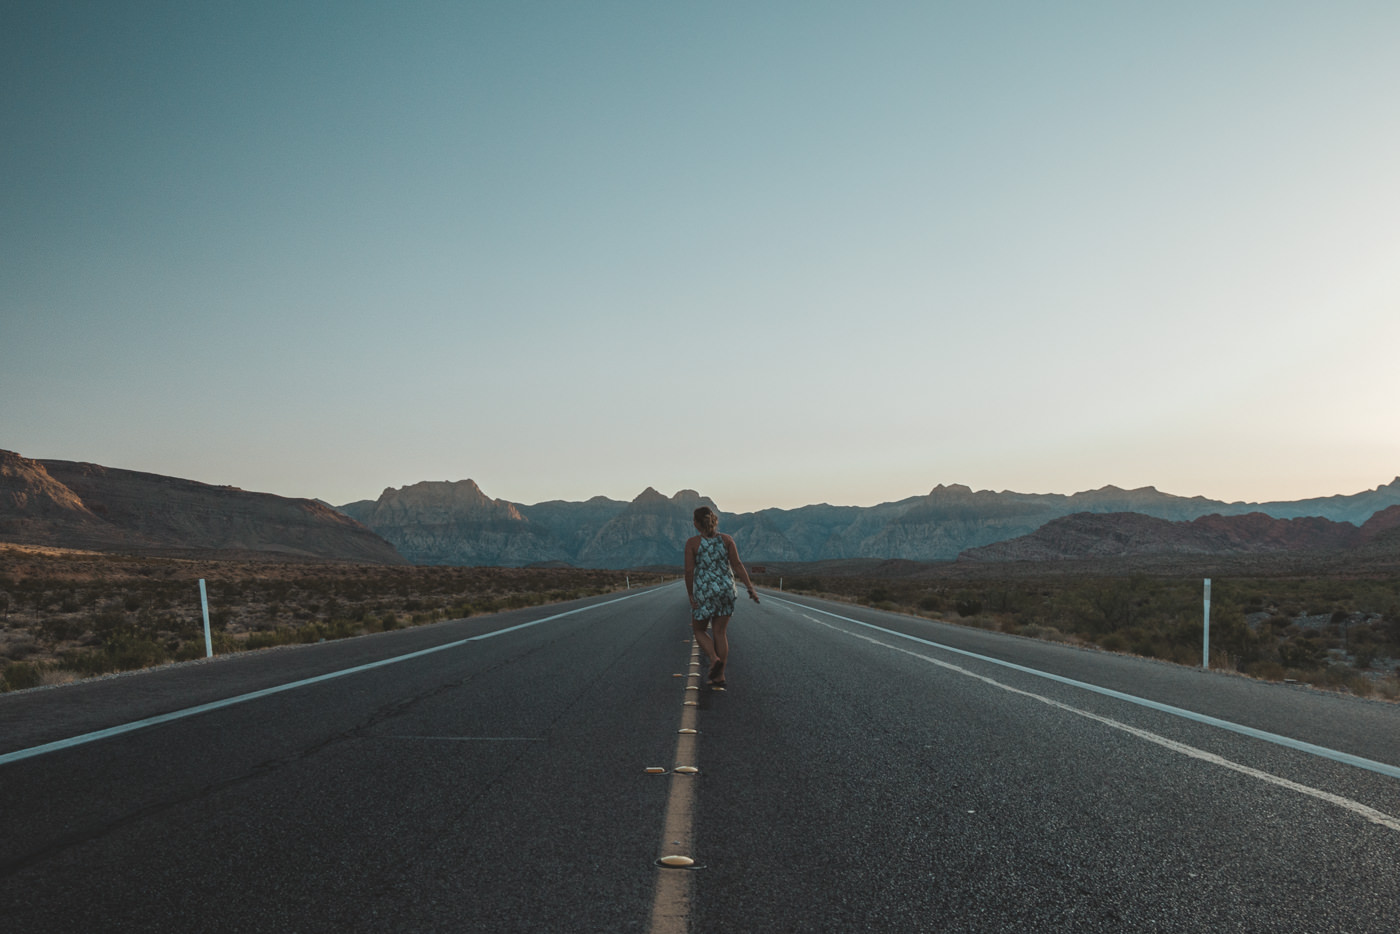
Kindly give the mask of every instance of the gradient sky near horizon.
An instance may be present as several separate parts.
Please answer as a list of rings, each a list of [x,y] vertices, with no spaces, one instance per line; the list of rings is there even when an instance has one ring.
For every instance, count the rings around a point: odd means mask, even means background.
[[[1400,475],[1400,6],[1392,2],[790,2],[134,3],[5,3],[0,20],[0,446],[30,457],[82,460],[342,504],[422,480],[475,479],[489,495],[523,503],[695,488],[731,512],[823,502],[864,506],[926,492],[940,482],[1041,493],[1152,485],[1171,493],[1256,502],[1358,492]]]

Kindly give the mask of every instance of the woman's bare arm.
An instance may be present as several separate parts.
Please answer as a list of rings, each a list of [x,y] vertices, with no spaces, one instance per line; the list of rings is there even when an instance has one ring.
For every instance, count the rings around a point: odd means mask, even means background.
[[[751,599],[758,603],[758,597],[747,571],[739,557],[736,545],[731,536],[725,535],[723,536],[731,567],[736,577],[744,582]]]
[[[691,605],[695,607],[696,603],[693,593],[696,549],[698,538],[693,537],[686,542],[684,553],[684,571],[686,588]]]

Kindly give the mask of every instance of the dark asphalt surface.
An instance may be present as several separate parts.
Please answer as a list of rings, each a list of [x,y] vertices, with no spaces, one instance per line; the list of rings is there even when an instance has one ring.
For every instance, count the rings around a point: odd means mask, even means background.
[[[252,654],[0,698],[0,754],[477,635],[589,605],[584,613],[0,767],[0,931],[646,931],[670,776],[646,776],[644,767],[672,763],[689,648],[684,591],[672,584],[616,602],[607,597],[308,647]],[[734,651],[725,693],[700,692],[697,783],[692,931],[1105,931],[1394,932],[1400,921],[1400,780],[855,626],[767,595],[761,608],[743,602],[731,627]],[[1400,766],[1400,707],[798,599],[854,619]],[[1391,828],[1367,819],[1358,806],[1390,816]],[[1231,770],[1212,755],[1262,774]]]

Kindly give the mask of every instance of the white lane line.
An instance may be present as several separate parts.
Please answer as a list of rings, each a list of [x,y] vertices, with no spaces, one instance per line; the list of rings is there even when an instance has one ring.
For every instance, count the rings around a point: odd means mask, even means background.
[[[1175,752],[1238,772],[1247,776],[1333,804],[1381,826],[1400,832],[1400,819],[1348,798],[1308,786],[1228,760],[1217,755],[1095,713],[1083,710],[1050,698],[1014,687],[944,661],[880,641],[870,636],[849,632],[831,624],[803,614],[806,619],[849,636],[923,660],[1014,694],[1020,695],[1130,734]]]
[[[1393,778],[1400,778],[1400,767],[1372,760],[1169,705],[1088,683],[935,642],[816,608],[772,597],[789,606],[812,611],[889,635],[930,646],[937,649],[1007,668],[1172,715],[1282,746],[1340,763],[1371,771]]]
[[[159,715],[0,755],[0,765],[50,753],[253,700],[349,675],[459,647],[468,643],[492,638],[576,614],[603,607],[642,595],[643,590],[619,598],[563,612],[536,620],[421,650],[212,702]]]
[[[396,736],[383,737],[386,739],[452,742],[545,742],[545,738],[527,737],[501,737],[469,736],[419,736],[400,735]]]

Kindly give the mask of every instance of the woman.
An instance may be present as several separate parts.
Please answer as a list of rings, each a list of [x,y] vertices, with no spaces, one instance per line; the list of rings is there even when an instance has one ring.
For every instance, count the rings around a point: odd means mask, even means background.
[[[717,533],[718,515],[707,506],[694,510],[693,521],[699,535],[689,539],[685,546],[685,579],[692,612],[692,627],[696,641],[711,660],[707,681],[714,687],[725,686],[724,669],[728,656],[727,626],[735,607],[735,576],[744,581],[750,598],[759,603],[756,591],[740,559],[733,539],[728,535]],[[706,632],[713,625],[713,634]]]

